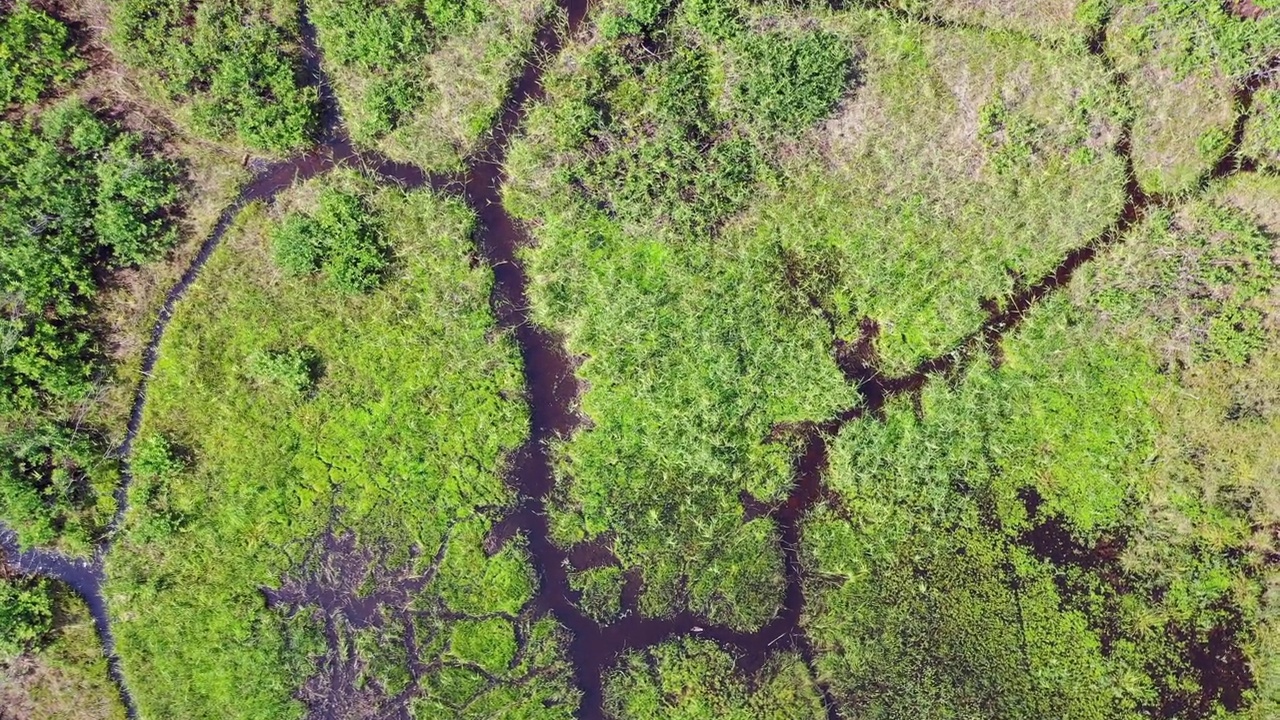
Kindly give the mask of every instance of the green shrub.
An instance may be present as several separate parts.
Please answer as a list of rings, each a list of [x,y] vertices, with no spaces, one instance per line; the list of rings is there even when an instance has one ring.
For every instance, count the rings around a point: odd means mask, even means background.
[[[189,496],[183,496],[173,488],[179,487],[191,464],[163,434],[145,436],[135,447],[131,461],[134,482],[130,492],[134,509],[128,528],[131,536],[151,542],[164,540],[183,530],[189,523],[196,510],[196,502]]]
[[[331,283],[343,291],[355,294],[370,292],[381,283],[390,264],[390,251],[384,239],[382,226],[374,220],[371,210],[360,196],[346,191],[328,188],[320,194],[317,211],[312,216],[291,214],[272,230],[272,244],[277,264],[289,275],[304,275],[323,270]]]
[[[327,266],[330,279],[338,288],[353,294],[370,292],[380,284],[388,262],[385,249],[376,243],[363,240],[337,246],[332,249]]]
[[[823,32],[811,32],[795,37],[772,33],[751,37],[743,47],[746,76],[734,89],[735,98],[755,126],[770,133],[782,132],[796,134],[829,114],[844,93],[854,71],[853,57],[846,43],[837,36]]]
[[[621,611],[622,592],[625,579],[621,568],[610,566],[569,573],[568,581],[571,589],[581,594],[578,603],[585,613],[600,623],[607,623],[617,618]]]
[[[601,20],[601,28],[606,38],[615,39],[626,36],[646,35],[652,32],[663,15],[672,5],[671,0],[628,0],[625,10],[622,14],[610,14]]]
[[[13,426],[0,433],[0,521],[17,530],[23,546],[50,544],[62,538],[67,549],[78,551],[87,548],[100,532],[110,516],[110,506],[98,504],[100,500],[110,500],[110,491],[118,477],[115,462],[104,460],[104,451],[99,442],[64,426],[44,421],[27,426]]]
[[[486,7],[484,0],[424,0],[423,9],[432,26],[439,32],[443,34],[451,34],[473,27],[478,24],[484,19]]]
[[[179,195],[175,168],[170,162],[145,154],[140,136],[120,132],[81,103],[68,101],[26,121],[0,121],[0,235],[6,239],[0,246],[0,304],[5,310],[0,326],[0,407],[30,406],[38,396],[71,399],[86,392],[95,371],[96,342],[85,324],[99,269],[140,263],[158,256],[176,241],[176,231],[169,214]]]
[[[1246,123],[1240,154],[1254,159],[1272,169],[1280,167],[1280,87],[1269,87],[1258,90],[1253,97],[1252,111]]]
[[[131,468],[135,478],[152,479],[173,477],[184,471],[187,463],[180,457],[167,437],[156,434],[145,436],[134,449],[131,460]]]
[[[293,394],[300,395],[306,394],[314,388],[320,369],[320,358],[313,348],[304,347],[287,350],[269,351],[258,351],[248,358],[248,374],[260,382],[273,385]]]
[[[15,578],[11,579],[0,579],[0,660],[6,660],[30,648],[51,632],[53,628],[53,602],[48,581],[42,578],[36,579]]]
[[[275,5],[255,0],[119,0],[113,15],[113,41],[125,62],[153,73],[168,99],[189,105],[194,129],[210,137],[224,139],[234,135],[253,148],[281,152],[308,146],[317,127],[318,91],[306,83],[293,17],[279,18]]]
[[[174,181],[175,169],[170,163],[156,161],[142,154],[140,135],[122,134],[103,150],[96,168],[97,193],[93,224],[101,242],[110,249],[113,262],[119,265],[141,264],[157,257],[176,242],[176,230],[167,218],[167,210],[178,201],[179,189]]]
[[[758,672],[748,676],[736,669],[733,656],[709,640],[685,638],[663,642],[645,650],[626,653],[605,677],[605,710],[608,717],[620,720],[654,720],[676,718],[683,720],[808,720],[825,716],[821,697],[801,659],[793,653],[778,653]]]
[[[688,0],[681,5],[685,15],[690,23],[710,39],[722,41],[736,37],[744,32],[746,27],[736,3],[723,0]]]
[[[84,67],[83,61],[78,58],[72,45],[68,29],[64,24],[37,9],[32,8],[26,0],[20,0],[11,10],[0,15],[0,110],[12,104],[30,104],[67,83]]]
[[[304,276],[320,270],[326,252],[317,222],[309,216],[293,214],[283,219],[272,234],[272,247],[277,264],[288,276]]]

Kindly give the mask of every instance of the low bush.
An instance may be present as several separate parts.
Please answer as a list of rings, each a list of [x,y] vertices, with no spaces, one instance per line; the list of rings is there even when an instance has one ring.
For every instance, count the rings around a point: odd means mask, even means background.
[[[157,257],[176,241],[176,230],[170,216],[179,194],[174,164],[145,153],[139,135],[119,131],[79,102],[66,102],[26,121],[0,122],[0,234],[7,240],[0,248],[0,290],[3,294],[4,319],[0,323],[0,409],[33,406],[38,397],[72,399],[87,392],[96,369],[96,342],[86,324],[99,270],[144,262]]]
[[[332,284],[343,291],[355,294],[370,292],[381,283],[390,264],[390,253],[380,224],[374,220],[371,211],[360,196],[343,190],[328,188],[320,194],[317,211],[312,215],[293,214],[286,217],[272,232],[272,244],[277,264],[288,274],[296,276],[309,274],[323,270]]]
[[[280,268],[289,276],[303,276],[318,272],[321,268],[326,251],[321,231],[316,220],[309,216],[298,214],[291,214],[283,219],[274,232],[272,240],[275,259]]]
[[[303,395],[313,389],[318,378],[320,370],[320,358],[312,348],[301,347],[287,350],[259,351],[249,357],[247,363],[248,374],[262,383],[276,386],[294,395]]]
[[[0,110],[12,104],[30,104],[69,82],[85,66],[73,48],[67,26],[30,5],[26,0],[19,0],[14,7],[0,15]]]
[[[647,35],[655,31],[665,13],[669,12],[673,3],[669,0],[628,0],[622,12],[608,15],[601,19],[600,25],[605,38],[616,39],[628,36],[638,36]]]
[[[59,582],[21,578],[0,578],[0,678],[0,700],[7,717],[34,717],[64,720],[127,720],[119,690],[109,675],[107,661],[95,630],[93,619],[85,602]]]
[[[668,641],[645,650],[628,653],[607,673],[605,687],[605,709],[608,717],[618,720],[654,720],[676,718],[683,720],[810,720],[824,716],[821,697],[801,659],[792,653],[778,655],[751,677],[738,672],[733,656],[711,641],[687,638]]]
[[[170,538],[187,527],[198,506],[198,498],[174,490],[181,485],[184,474],[190,469],[191,463],[164,434],[144,435],[138,442],[131,459],[133,482],[131,489],[132,504],[131,537],[149,542],[160,542]]]
[[[1280,85],[1274,83],[1270,86],[1259,89],[1253,97],[1252,111],[1246,123],[1241,149],[1241,155],[1255,160],[1269,169],[1273,170],[1280,169]]]
[[[46,545],[60,540],[66,550],[85,551],[104,529],[113,509],[110,491],[118,477],[116,462],[104,458],[103,450],[95,439],[58,424],[40,421],[29,425],[14,424],[0,432],[0,521],[16,530],[23,545]]]
[[[847,43],[837,36],[823,32],[811,32],[794,37],[773,33],[752,36],[744,42],[743,62],[747,69],[746,75],[734,89],[735,98],[754,125],[765,132],[785,132],[794,135],[829,114],[844,93],[853,72],[853,58]]]
[[[280,7],[261,0],[118,0],[113,11],[113,41],[124,61],[152,73],[162,94],[173,101],[189,106],[189,119],[198,132],[216,139],[237,138],[252,148],[282,153],[308,146],[316,129],[318,116],[318,93],[303,71],[295,10],[279,14]]]
[[[578,605],[591,617],[599,623],[607,623],[617,618],[621,611],[622,592],[625,579],[621,569],[613,566],[592,569],[571,573],[568,579],[571,589],[580,594]]]
[[[15,578],[11,579],[0,578],[0,662],[32,648],[53,630],[53,602],[48,581],[42,578],[38,579]]]

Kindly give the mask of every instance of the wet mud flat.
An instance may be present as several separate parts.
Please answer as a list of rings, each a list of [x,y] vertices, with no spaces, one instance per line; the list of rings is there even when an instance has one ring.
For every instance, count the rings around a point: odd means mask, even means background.
[[[409,718],[409,702],[418,689],[424,672],[418,657],[416,626],[411,608],[414,599],[435,577],[447,546],[447,538],[425,571],[417,572],[414,565],[421,552],[419,548],[410,548],[408,562],[396,565],[390,562],[391,547],[361,545],[352,532],[337,533],[331,528],[312,543],[279,588],[262,589],[267,606],[291,617],[305,612],[321,627],[326,651],[316,659],[316,670],[295,695],[308,708],[307,717],[313,720],[340,720],[346,718]],[[377,633],[379,644],[402,643],[410,677],[407,686],[396,693],[367,677],[367,661],[359,654],[353,633],[372,630]]]

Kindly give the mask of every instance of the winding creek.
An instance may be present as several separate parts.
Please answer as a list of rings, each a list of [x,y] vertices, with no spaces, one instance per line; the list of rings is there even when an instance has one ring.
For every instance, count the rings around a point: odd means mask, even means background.
[[[529,438],[514,456],[509,482],[523,500],[515,512],[501,522],[501,535],[523,533],[541,582],[534,613],[550,613],[572,633],[571,657],[576,681],[583,694],[579,717],[603,718],[603,672],[621,652],[648,647],[674,637],[697,634],[733,649],[744,672],[755,672],[777,651],[797,651],[813,669],[813,656],[801,624],[805,601],[799,545],[801,519],[828,495],[821,478],[827,462],[826,443],[845,423],[865,414],[878,415],[889,398],[917,393],[931,377],[954,371],[976,353],[992,353],[998,363],[998,343],[1039,299],[1068,283],[1076,269],[1121,236],[1158,198],[1147,197],[1131,179],[1124,213],[1103,236],[1069,254],[1057,268],[1002,303],[989,303],[989,320],[952,351],[924,362],[911,373],[898,377],[881,376],[868,340],[851,347],[837,341],[831,351],[850,383],[858,385],[864,402],[823,422],[779,430],[800,434],[802,450],[794,460],[795,486],[786,501],[772,508],[743,497],[749,516],[770,516],[778,527],[785,563],[786,589],[780,613],[757,632],[747,633],[712,624],[688,612],[665,618],[644,617],[637,610],[638,576],[632,574],[625,593],[623,618],[603,625],[579,610],[568,582],[568,568],[582,565],[581,550],[561,548],[551,541],[545,504],[554,483],[547,443],[574,431],[577,388],[572,361],[556,338],[536,326],[528,315],[527,280],[516,253],[528,238],[501,204],[507,138],[518,128],[529,103],[541,97],[541,61],[557,54],[564,40],[556,22],[546,22],[537,34],[537,47],[515,84],[489,140],[461,177],[442,177],[353,148],[342,129],[336,100],[321,70],[313,30],[303,10],[304,65],[319,83],[322,113],[322,139],[317,150],[259,167],[253,178],[226,207],[183,275],[166,295],[141,358],[142,379],[136,391],[124,439],[118,451],[123,461],[122,481],[115,491],[117,509],[109,530],[89,560],[40,549],[19,550],[15,532],[0,526],[0,550],[9,564],[22,573],[47,577],[64,583],[86,601],[130,719],[138,713],[117,659],[103,589],[103,560],[127,517],[131,454],[146,404],[149,379],[157,361],[160,344],[176,309],[240,211],[250,203],[270,200],[294,183],[345,165],[411,189],[425,186],[462,195],[479,218],[478,250],[495,275],[490,304],[499,324],[514,333],[522,355],[527,397],[532,411]],[[569,33],[574,33],[587,12],[587,0],[562,0]],[[1237,99],[1245,108],[1258,84],[1249,80],[1238,91]],[[1230,174],[1241,169],[1234,152],[1214,175]],[[1117,147],[1128,162],[1127,134]],[[839,717],[828,696],[828,716]],[[874,336],[874,326],[865,327],[867,339]]]

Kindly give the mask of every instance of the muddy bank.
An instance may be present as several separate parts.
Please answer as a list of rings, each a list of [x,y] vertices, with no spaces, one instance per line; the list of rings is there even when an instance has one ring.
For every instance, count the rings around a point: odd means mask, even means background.
[[[1227,9],[1233,14],[1241,18],[1251,20],[1257,20],[1267,15],[1269,11],[1261,7],[1251,0],[1228,0]]]
[[[304,613],[320,628],[326,650],[315,658],[315,671],[294,695],[307,707],[307,720],[350,720],[356,718],[409,719],[412,701],[430,686],[434,675],[443,670],[463,671],[484,679],[461,697],[434,686],[430,702],[460,716],[498,687],[520,688],[557,669],[536,659],[536,634],[529,629],[537,619],[532,602],[516,614],[493,612],[475,614],[451,610],[440,596],[430,600],[423,595],[441,570],[452,532],[448,531],[433,553],[411,546],[406,558],[403,549],[384,543],[362,544],[352,531],[337,532],[331,527],[309,543],[303,557],[276,588],[262,588],[267,605],[291,617]],[[516,648],[505,668],[483,666],[453,654],[449,637],[456,621],[486,621],[498,618],[511,624]],[[379,661],[365,655],[369,646],[376,646],[384,662],[390,652],[406,671],[404,676],[378,669]]]

